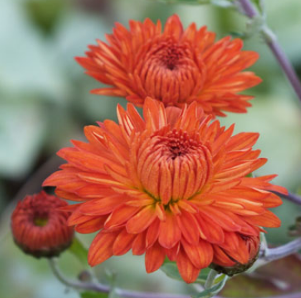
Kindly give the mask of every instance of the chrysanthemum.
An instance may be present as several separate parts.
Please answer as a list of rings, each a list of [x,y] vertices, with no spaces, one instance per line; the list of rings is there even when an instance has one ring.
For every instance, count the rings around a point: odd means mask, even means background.
[[[258,137],[258,133],[242,133],[232,136],[233,126],[226,130],[216,121],[210,123],[211,116],[205,116],[195,103],[181,109],[174,107],[165,108],[163,104],[156,100],[146,99],[143,111],[144,120],[130,103],[126,111],[118,105],[118,113],[119,125],[109,119],[96,126],[85,126],[85,133],[88,143],[73,140],[74,147],[61,149],[57,154],[69,162],[61,166],[61,170],[56,172],[46,179],[43,185],[56,186],[56,194],[68,200],[79,201],[70,207],[71,215],[69,219],[69,225],[76,225],[76,231],[83,233],[92,233],[100,230],[90,246],[88,260],[91,266],[101,263],[113,255],[123,255],[131,249],[134,255],[145,254],[145,263],[147,272],[152,272],[160,268],[166,256],[171,260],[176,262],[180,273],[186,282],[193,282],[202,268],[206,267],[212,262],[224,266],[231,266],[238,262],[243,264],[249,261],[250,251],[242,236],[258,236],[262,227],[279,227],[280,221],[268,208],[275,207],[281,204],[281,200],[269,190],[285,192],[283,188],[268,183],[275,175],[252,178],[246,176],[266,163],[266,159],[258,158],[261,150],[251,150]]]
[[[132,103],[141,106],[147,96],[162,101],[165,106],[176,106],[181,107],[186,103],[196,102],[204,109],[205,113],[223,116],[225,111],[240,113],[246,112],[246,107],[250,106],[249,100],[253,97],[237,94],[242,91],[258,84],[262,81],[250,71],[241,72],[252,65],[258,58],[258,53],[250,51],[242,51],[243,42],[239,39],[231,40],[230,36],[215,42],[215,33],[207,31],[205,26],[198,29],[193,22],[184,32],[179,16],[175,15],[168,19],[162,33],[160,20],[155,24],[147,18],[143,23],[131,20],[129,30],[117,23],[112,35],[106,35],[107,43],[97,40],[98,45],[89,45],[90,51],[86,52],[87,57],[77,57],[76,60],[87,70],[87,74],[99,81],[112,87],[93,90],[95,94],[126,97]]]
[[[59,208],[66,207],[67,203],[55,196],[49,195],[43,191],[39,193],[31,196],[27,196],[21,201],[17,205],[11,217],[11,226],[14,239],[16,243],[23,251],[36,257],[48,257],[57,256],[71,244],[73,237],[73,228],[67,225],[67,220],[69,216],[69,213],[57,210]]]

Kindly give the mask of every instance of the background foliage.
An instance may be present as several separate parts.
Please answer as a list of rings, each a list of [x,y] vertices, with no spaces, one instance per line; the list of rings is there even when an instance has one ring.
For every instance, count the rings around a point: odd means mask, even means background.
[[[233,11],[211,6],[168,5],[150,0],[0,0],[0,195],[0,257],[1,271],[6,273],[0,278],[0,297],[7,298],[23,297],[38,298],[53,298],[62,297],[65,288],[51,275],[45,260],[37,261],[25,255],[14,246],[9,230],[9,217],[15,202],[26,194],[38,192],[43,179],[56,169],[60,162],[54,153],[62,147],[69,145],[69,139],[83,139],[82,127],[107,118],[116,119],[116,103],[126,104],[124,99],[98,97],[88,93],[99,84],[84,74],[84,70],[74,61],[73,56],[82,56],[88,44],[94,43],[96,38],[104,40],[104,34],[111,32],[115,22],[119,22],[127,26],[129,19],[143,20],[148,17],[155,21],[160,18],[163,22],[173,13],[179,14],[185,26],[194,20],[199,26],[207,25],[209,30],[216,31],[219,38],[234,32],[244,33],[246,19]],[[296,193],[301,187],[301,113],[300,104],[273,57],[259,36],[255,36],[245,41],[245,48],[258,51],[261,57],[252,70],[264,79],[262,84],[247,93],[256,95],[249,113],[241,115],[230,115],[221,121],[226,125],[236,122],[236,131],[257,131],[261,133],[257,147],[262,149],[262,155],[270,160],[257,174],[280,174],[275,182]],[[116,283],[121,287],[153,291],[186,292],[186,285],[167,278],[162,271],[148,276],[145,272],[143,258],[129,256],[113,258],[97,269],[99,278],[106,280],[106,270],[118,273]],[[301,76],[301,58],[300,19],[301,5],[300,0],[266,0],[268,21],[297,71]],[[288,240],[287,227],[294,223],[294,219],[301,210],[286,201],[276,212],[284,222],[280,229],[269,231],[268,241],[275,244],[283,243]],[[61,262],[66,274],[74,275],[86,266],[74,260],[73,255],[67,252],[63,256]],[[301,290],[294,286],[269,280],[278,292]],[[229,286],[223,295],[241,297],[241,293]],[[258,285],[249,297],[272,294],[266,291],[258,292]],[[66,298],[79,297],[74,291],[66,292]],[[300,268],[290,269],[300,277]],[[89,243],[92,236],[81,237]],[[245,278],[240,283],[248,284]]]

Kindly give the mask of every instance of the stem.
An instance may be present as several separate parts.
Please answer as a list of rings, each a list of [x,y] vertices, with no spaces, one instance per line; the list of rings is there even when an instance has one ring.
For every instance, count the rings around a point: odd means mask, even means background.
[[[67,278],[61,273],[57,265],[57,261],[53,259],[49,259],[49,265],[57,279],[67,286],[77,290],[100,292],[105,293],[109,293],[111,290],[109,286],[100,284],[100,283],[74,281]],[[264,261],[262,265],[266,264],[266,263],[286,257],[301,250],[301,237],[286,244],[276,248],[265,249],[265,251],[260,255],[259,260]],[[186,295],[169,294],[161,293],[153,293],[133,291],[126,290],[118,288],[115,288],[114,290],[116,294],[122,297],[127,298],[190,298],[190,296]],[[205,289],[211,288],[217,275],[217,271],[211,270],[207,278],[205,285]],[[299,298],[301,293],[292,294],[277,296],[277,298]],[[215,298],[223,298],[219,296],[215,296]]]
[[[211,269],[207,277],[204,287],[205,291],[206,289],[210,289],[214,284],[215,279],[218,274],[215,270]],[[206,298],[211,298],[212,296],[212,294],[209,294],[204,297]]]
[[[287,195],[281,193],[275,192],[274,192],[275,194],[284,198],[296,204],[301,205],[301,197],[297,195],[292,193],[288,193]]]
[[[301,250],[301,238],[298,238],[288,243],[278,247],[266,249],[261,258],[263,260],[267,262],[269,262],[283,258],[288,256]]]
[[[104,285],[93,283],[89,283],[71,280],[65,277],[59,269],[57,263],[55,259],[49,259],[49,264],[52,271],[56,278],[61,282],[67,286],[74,289],[79,290],[86,290],[98,292],[109,292],[111,288],[105,285]]]
[[[262,25],[261,32],[263,36],[265,41],[274,55],[287,77],[295,92],[301,102],[301,84],[298,78],[296,73],[291,64],[285,53],[277,41],[277,36],[272,32],[273,31],[266,26],[268,25]],[[241,8],[248,17],[252,19],[261,15],[259,14],[250,0],[238,0]]]
[[[49,265],[55,276],[58,280],[68,287],[75,289],[75,290],[90,291],[106,293],[109,293],[111,289],[109,286],[100,284],[100,283],[74,281],[69,279],[62,274],[58,267],[56,260],[52,259],[49,259]],[[119,296],[127,298],[190,298],[190,296],[186,295],[169,294],[161,293],[154,293],[142,292],[126,290],[118,288],[114,288],[114,292]]]
[[[215,270],[211,269],[208,275],[205,283],[204,288],[207,289],[211,288],[213,284],[215,279],[218,274]]]

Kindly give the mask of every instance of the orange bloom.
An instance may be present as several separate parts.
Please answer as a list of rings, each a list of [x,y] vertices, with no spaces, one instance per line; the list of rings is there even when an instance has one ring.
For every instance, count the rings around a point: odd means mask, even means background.
[[[89,142],[73,141],[74,147],[61,149],[57,154],[69,162],[61,166],[61,170],[56,172],[46,179],[44,186],[56,186],[56,192],[60,197],[79,202],[69,208],[72,213],[68,221],[70,225],[76,225],[75,230],[81,233],[91,233],[100,230],[90,246],[88,258],[89,264],[93,266],[101,263],[113,255],[123,255],[131,249],[134,255],[145,254],[146,272],[152,272],[160,268],[166,256],[172,261],[176,261],[180,274],[186,282],[193,282],[197,277],[201,269],[206,267],[212,262],[225,266],[233,266],[233,260],[243,264],[249,262],[250,252],[248,246],[241,236],[258,236],[262,227],[280,227],[280,221],[268,208],[275,207],[281,204],[281,199],[268,190],[286,192],[283,188],[268,183],[275,175],[252,178],[245,176],[264,165],[267,159],[259,158],[260,150],[251,150],[258,137],[258,133],[242,133],[232,136],[234,125],[226,130],[216,121],[210,123],[211,116],[204,116],[203,111],[194,103],[182,110],[175,107],[165,108],[163,104],[153,99],[146,99],[143,111],[144,121],[131,103],[126,111],[119,105],[117,109],[119,124],[107,120],[97,126],[85,126],[85,135]]]
[[[23,251],[36,257],[51,257],[59,255],[64,250],[69,247],[72,241],[74,232],[72,228],[67,225],[67,221],[69,214],[66,212],[58,211],[57,208],[66,207],[67,203],[55,196],[49,195],[43,191],[39,193],[31,196],[26,196],[23,201],[19,202],[14,211],[11,218],[11,226],[13,235],[15,242]]]
[[[186,103],[191,103],[195,101],[204,109],[205,113],[220,116],[225,116],[224,111],[240,113],[246,112],[246,107],[252,106],[248,101],[253,97],[237,94],[242,91],[260,83],[261,79],[250,72],[241,72],[251,66],[258,58],[258,53],[250,51],[241,51],[243,44],[242,40],[227,37],[215,42],[215,33],[207,31],[205,26],[197,30],[195,22],[184,31],[178,16],[174,15],[167,20],[163,33],[160,20],[155,24],[147,18],[143,23],[136,21],[130,21],[130,30],[117,23],[112,34],[106,36],[108,44],[97,39],[98,46],[90,45],[85,57],[77,57],[76,59],[87,71],[86,73],[101,82],[113,86],[109,88],[102,88],[91,91],[96,94],[126,97],[134,105],[142,106],[147,96],[157,99],[163,102],[165,106],[176,106],[181,107]]]

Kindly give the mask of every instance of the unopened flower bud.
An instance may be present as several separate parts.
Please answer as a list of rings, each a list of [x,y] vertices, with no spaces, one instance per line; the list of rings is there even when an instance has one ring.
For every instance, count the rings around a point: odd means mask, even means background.
[[[230,262],[234,264],[231,266],[226,266],[216,263],[218,262],[214,262],[209,266],[218,272],[223,273],[229,276],[233,276],[233,275],[241,273],[249,269],[254,263],[257,259],[260,247],[260,237],[258,236],[252,236],[240,235],[241,240],[242,238],[241,245],[242,245],[246,246],[245,247],[241,247],[237,249],[246,250],[248,253],[248,260],[246,263],[242,263],[238,261],[224,249],[221,248],[221,253],[224,255],[222,256],[225,260],[227,257],[229,262]]]
[[[43,257],[50,257],[57,256],[64,250],[69,247],[72,242],[74,232],[72,227],[67,226],[68,213],[58,209],[69,204],[53,195],[49,195],[43,191],[39,193],[31,196],[26,196],[22,201],[18,203],[11,217],[11,227],[15,243],[26,253],[38,258]]]

